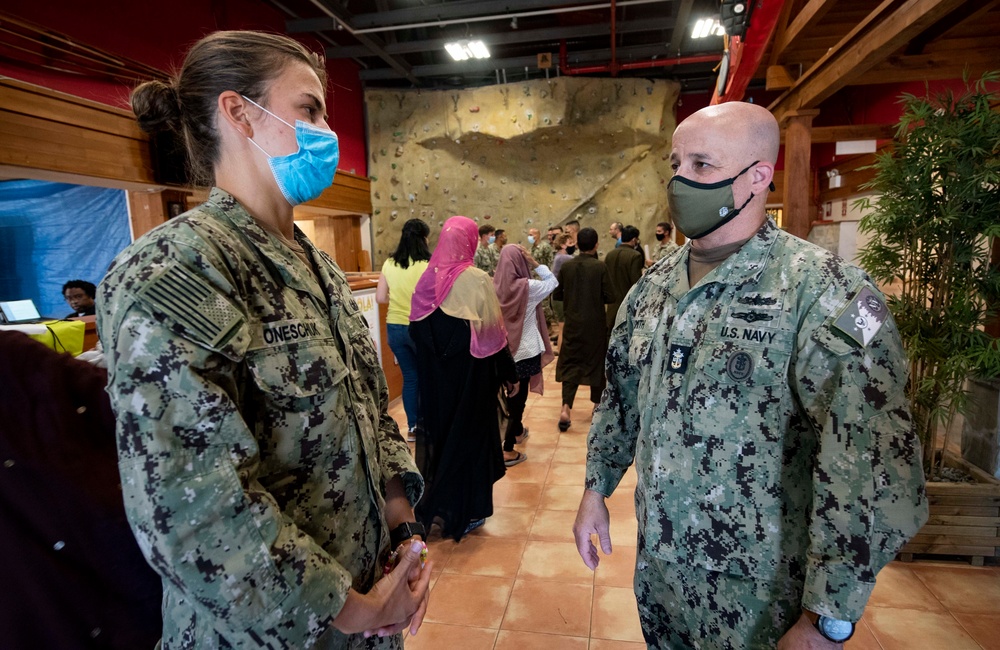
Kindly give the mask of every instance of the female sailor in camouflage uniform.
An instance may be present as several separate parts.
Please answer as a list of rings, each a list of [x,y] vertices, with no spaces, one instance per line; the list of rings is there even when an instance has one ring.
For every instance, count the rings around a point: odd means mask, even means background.
[[[418,543],[403,545],[399,567],[380,582],[393,528],[414,520],[412,506],[421,495],[422,481],[393,420],[387,414],[387,387],[367,328],[340,269],[293,225],[293,205],[314,199],[331,184],[338,157],[337,139],[324,120],[325,72],[317,57],[286,37],[248,32],[218,32],[193,46],[175,83],[150,82],[137,88],[131,100],[141,127],[152,133],[167,127],[183,135],[193,171],[215,185],[206,203],[146,234],[117,257],[99,291],[99,331],[108,355],[110,397],[116,412],[120,471],[128,519],[147,559],[163,580],[164,648],[307,648],[401,647],[400,630],[417,631],[425,611],[429,566],[420,568]]]

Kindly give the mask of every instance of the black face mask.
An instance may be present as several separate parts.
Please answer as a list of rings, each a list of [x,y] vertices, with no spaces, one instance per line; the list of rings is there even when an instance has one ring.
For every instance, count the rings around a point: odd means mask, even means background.
[[[566,249],[566,253],[570,255],[574,254],[576,250],[576,246],[567,246]]]
[[[658,241],[662,241],[665,239],[666,235],[665,233],[656,233],[655,236]]]

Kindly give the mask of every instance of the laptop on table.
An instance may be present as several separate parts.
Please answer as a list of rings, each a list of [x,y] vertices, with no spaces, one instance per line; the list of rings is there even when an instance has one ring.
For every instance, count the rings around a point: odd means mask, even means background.
[[[0,323],[7,324],[22,324],[39,323],[44,320],[40,315],[32,300],[28,299],[27,300],[7,301],[0,301]]]

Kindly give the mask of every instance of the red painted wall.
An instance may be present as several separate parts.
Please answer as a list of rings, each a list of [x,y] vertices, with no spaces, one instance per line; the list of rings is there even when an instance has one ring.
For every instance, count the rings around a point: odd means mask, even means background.
[[[283,33],[286,16],[260,0],[177,0],[167,3],[92,2],[84,3],[68,0],[4,0],[3,11],[13,16],[67,35],[81,43],[136,60],[159,69],[172,72],[179,67],[188,48],[202,36],[218,29],[253,29]],[[363,175],[367,175],[365,141],[363,95],[357,65],[338,60],[328,68],[328,103],[331,126],[340,138],[341,158],[340,169]],[[127,107],[130,87],[123,84],[41,69],[24,63],[0,61],[0,74],[85,98],[120,107]],[[315,51],[323,52],[321,42],[303,37],[302,42]]]

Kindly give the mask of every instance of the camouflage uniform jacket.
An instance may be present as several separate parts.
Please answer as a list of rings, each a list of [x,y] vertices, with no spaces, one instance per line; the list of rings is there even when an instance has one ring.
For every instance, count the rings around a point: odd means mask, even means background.
[[[635,496],[640,537],[652,557],[766,582],[780,575],[800,576],[803,608],[841,619],[859,619],[879,571],[928,517],[919,444],[912,427],[905,392],[908,366],[893,319],[867,275],[817,247],[780,231],[769,220],[751,240],[691,289],[687,277],[687,249],[653,266],[630,292],[618,315],[607,357],[608,387],[595,415],[589,437],[586,486],[608,497],[633,459],[639,476]]]
[[[530,252],[532,256],[540,265],[544,265],[551,269],[554,259],[555,254],[553,249],[547,242],[541,241],[542,242],[537,242],[531,247]]]
[[[487,273],[492,277],[494,273],[499,260],[499,253],[494,244],[485,246],[479,245],[474,255],[474,265],[481,270]]]
[[[652,258],[654,262],[658,261],[668,256],[680,248],[674,241],[665,239],[664,241],[658,243],[654,249],[652,254]]]
[[[393,420],[388,416],[386,383],[370,335],[341,271],[298,230],[295,236],[314,262],[315,276],[294,253],[265,232],[230,194],[215,188],[205,204],[153,230],[117,256],[98,293],[99,332],[108,357],[109,393],[116,414],[120,472],[127,515],[146,558],[163,579],[164,648],[268,647],[300,648],[313,646],[342,607],[350,586],[367,592],[379,570],[379,556],[389,543],[383,512],[386,481],[400,475],[412,504],[420,498],[423,483]],[[322,640],[325,647],[333,646],[345,637],[334,630]]]

